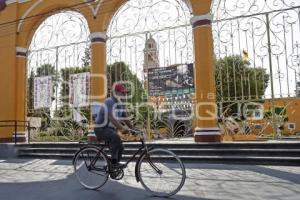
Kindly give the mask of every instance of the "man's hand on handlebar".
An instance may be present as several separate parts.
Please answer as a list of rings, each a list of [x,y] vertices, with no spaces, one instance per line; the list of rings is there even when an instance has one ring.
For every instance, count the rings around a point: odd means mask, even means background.
[[[127,128],[128,127],[123,127],[123,129],[121,131],[122,134],[130,134],[131,133],[131,129]]]
[[[141,135],[142,133],[142,131],[138,129],[131,129],[131,134],[135,136]]]
[[[121,132],[123,133],[121,134],[130,134],[134,136],[137,136],[142,134],[142,131],[138,129],[130,129],[126,127],[124,127]]]

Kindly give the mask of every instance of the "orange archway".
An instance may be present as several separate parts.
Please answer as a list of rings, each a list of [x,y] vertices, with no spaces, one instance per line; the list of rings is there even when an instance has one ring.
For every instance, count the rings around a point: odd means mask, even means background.
[[[2,11],[0,11],[0,57],[1,62],[0,73],[2,77],[0,81],[0,90],[2,97],[0,103],[0,121],[7,120],[17,120],[26,121],[26,57],[29,45],[35,31],[40,23],[48,16],[60,10],[74,10],[79,12],[86,18],[90,31],[92,59],[91,95],[91,100],[103,100],[105,97],[106,86],[104,77],[106,72],[106,31],[109,24],[115,13],[127,0],[99,0],[95,1],[85,0],[63,0],[59,1],[45,0],[32,0],[28,1],[7,1],[7,7]],[[216,121],[215,113],[215,88],[213,66],[213,56],[212,37],[210,9],[212,0],[183,0],[189,7],[194,17],[190,20],[193,27],[194,43],[196,103],[201,103],[196,106],[196,113],[201,117],[197,117],[196,122],[197,127],[195,133],[195,141],[210,140],[216,141],[220,140],[220,136]],[[11,129],[3,129],[0,133],[0,140],[4,141],[11,138]]]

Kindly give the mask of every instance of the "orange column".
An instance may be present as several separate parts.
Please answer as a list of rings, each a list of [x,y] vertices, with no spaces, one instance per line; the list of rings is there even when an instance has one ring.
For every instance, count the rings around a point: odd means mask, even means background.
[[[26,67],[27,53],[27,49],[23,47],[16,47],[16,61],[17,65],[16,74],[16,96],[15,94],[16,100],[16,115],[15,119],[19,121],[25,121],[26,119]],[[19,127],[18,130],[20,131],[24,131],[25,127]],[[21,126],[25,123],[20,123]]]
[[[220,131],[217,125],[217,113],[215,82],[214,71],[214,67],[213,54],[214,56],[213,47],[212,33],[211,22],[212,18],[210,14],[195,16],[191,19],[191,23],[193,27],[194,42],[195,66],[195,90],[196,106],[195,104],[196,124],[197,126],[195,130],[194,137],[196,142],[219,142],[221,138]]]
[[[90,99],[91,105],[101,103],[103,103],[105,99],[107,96],[107,89],[106,66],[106,41],[107,37],[105,32],[93,32],[95,33],[91,33],[90,37],[91,45],[91,82],[90,80],[91,86]],[[90,129],[88,136],[88,140],[91,142],[97,141],[97,139],[94,133],[93,129],[94,125],[91,119],[90,121],[92,122],[90,125]]]
[[[91,102],[97,101],[98,102],[103,102],[107,95],[107,91],[106,70],[106,33],[104,32],[93,32],[95,33],[91,33],[90,37],[91,43],[91,51],[92,59],[91,57],[92,62],[91,73],[91,99],[90,97]]]

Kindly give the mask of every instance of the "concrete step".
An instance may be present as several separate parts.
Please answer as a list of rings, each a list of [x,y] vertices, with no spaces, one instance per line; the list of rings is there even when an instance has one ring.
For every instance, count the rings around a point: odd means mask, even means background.
[[[285,165],[300,165],[300,142],[240,142],[218,143],[180,143],[176,142],[154,143],[149,142],[148,145],[157,148],[169,149],[179,156],[184,162],[215,163],[253,164]],[[83,147],[87,144],[71,143],[36,143],[32,144],[22,144],[16,145],[18,152],[18,156],[24,158],[38,158],[61,159],[72,159],[76,151],[82,147]],[[141,144],[136,142],[132,143],[124,143],[125,150],[124,151],[124,156],[125,160],[131,157]],[[103,144],[98,144],[99,147],[103,147]],[[109,151],[107,151],[108,155]]]
[[[300,157],[256,157],[234,156],[183,156],[179,155],[179,156],[184,163],[195,163],[193,162],[202,163],[209,163],[232,164],[246,164],[267,165],[283,165],[296,166],[300,166]],[[19,157],[24,158],[30,158],[53,159],[72,159],[74,155],[75,154],[70,154],[64,153],[65,154],[46,153],[48,154],[42,153],[28,153],[24,154],[20,153]],[[123,161],[125,161],[131,158],[131,156],[129,155],[124,155],[123,157]],[[169,158],[165,158],[163,159],[167,159]]]
[[[300,149],[300,141],[296,142],[235,142],[213,143],[193,143],[195,142],[187,143],[173,142],[163,143],[147,142],[147,146],[153,146],[157,148],[173,148],[184,149],[188,148],[201,149],[211,149],[209,148],[216,149]],[[30,144],[17,144],[16,147],[19,148],[75,148],[79,148],[87,144],[71,143],[34,143]],[[139,142],[124,142],[125,148],[137,148],[141,145]],[[99,147],[104,144],[98,144]]]
[[[295,157],[299,157],[300,155],[300,149],[190,149],[192,148],[184,149],[172,148],[168,150],[172,150],[175,154],[180,155],[186,156],[191,155],[198,156],[202,155],[223,156],[229,155],[252,156],[261,157],[268,156]],[[23,155],[27,153],[42,153],[46,154],[50,153],[55,154],[74,154],[80,149],[78,148],[19,148],[18,152],[23,154]],[[124,154],[128,154],[131,155],[137,151],[137,148],[125,148],[124,150]],[[106,148],[107,153],[108,149]]]

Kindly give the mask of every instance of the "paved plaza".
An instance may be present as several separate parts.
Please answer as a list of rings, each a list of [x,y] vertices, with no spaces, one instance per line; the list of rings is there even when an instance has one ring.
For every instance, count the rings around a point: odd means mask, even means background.
[[[154,199],[158,199],[151,196],[135,181],[134,172],[134,165],[130,165],[126,170],[124,179],[121,181],[110,181],[100,190],[93,191],[84,189],[77,181],[73,172],[71,161],[67,160],[51,160],[29,159],[18,159],[14,160],[0,160],[0,199],[11,200],[55,200],[80,200],[85,199],[92,200],[107,199],[112,200],[123,199],[127,200]],[[236,165],[208,164],[186,164],[187,172],[187,179],[185,185],[180,193],[170,199],[186,199],[190,200],[199,199],[245,199],[249,200],[268,199],[277,199],[298,200],[300,193],[300,167],[262,166]]]

